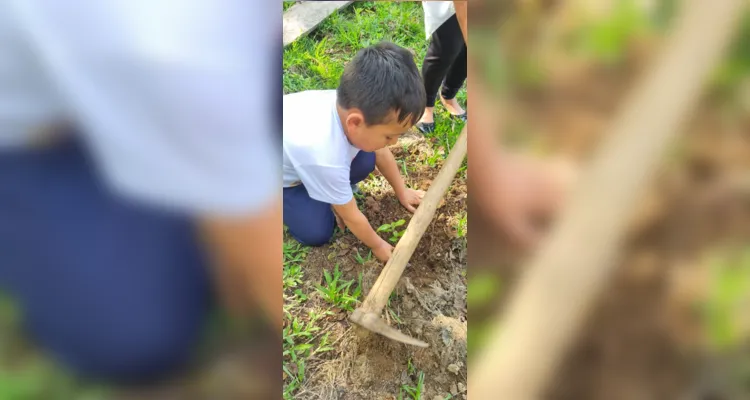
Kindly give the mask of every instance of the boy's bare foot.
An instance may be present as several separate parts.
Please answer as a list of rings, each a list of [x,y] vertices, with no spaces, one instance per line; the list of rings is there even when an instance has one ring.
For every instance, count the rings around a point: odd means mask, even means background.
[[[441,102],[446,109],[451,115],[458,116],[462,115],[466,112],[461,106],[458,101],[455,97],[449,100],[442,97],[442,94],[440,97]]]

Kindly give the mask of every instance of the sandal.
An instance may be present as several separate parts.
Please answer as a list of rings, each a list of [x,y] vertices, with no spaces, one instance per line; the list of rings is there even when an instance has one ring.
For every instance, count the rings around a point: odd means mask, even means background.
[[[417,129],[423,133],[424,134],[429,134],[434,132],[435,130],[435,122],[429,123],[420,122],[415,125]]]
[[[457,115],[453,114],[449,114],[451,115],[451,118],[456,119],[463,120],[461,121],[466,122],[467,120],[467,112],[465,111],[464,113]]]

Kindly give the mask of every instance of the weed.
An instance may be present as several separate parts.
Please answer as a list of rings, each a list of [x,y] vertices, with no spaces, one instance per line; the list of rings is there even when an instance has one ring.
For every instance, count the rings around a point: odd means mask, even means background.
[[[458,238],[462,238],[466,236],[467,232],[467,215],[465,212],[457,219],[455,230],[456,230],[456,234]]]
[[[372,260],[372,252],[370,249],[366,257],[362,257],[359,252],[359,249],[356,249],[356,251],[354,255],[355,260],[360,264],[363,265],[368,262]]]
[[[713,275],[709,297],[705,309],[705,314],[708,322],[707,326],[710,340],[715,349],[724,353],[733,351],[750,337],[750,323],[745,315],[750,301],[750,247],[742,252],[718,257],[712,261],[712,269]]]
[[[328,270],[324,270],[325,285],[316,285],[316,288],[326,302],[343,310],[353,311],[353,307],[361,294],[361,273],[359,277],[359,285],[350,294],[351,287],[355,281],[341,281],[342,276],[337,263],[332,275]]]
[[[406,165],[406,161],[402,159],[403,160],[399,160],[400,165],[401,164],[403,175],[406,178],[408,178],[408,170]]]
[[[390,224],[385,224],[380,226],[377,230],[377,232],[383,232],[390,233],[391,237],[388,239],[393,243],[395,243],[403,236],[404,232],[403,230],[399,230],[397,229],[405,224],[405,220],[402,219],[397,221]]]
[[[420,371],[417,375],[417,381],[416,386],[406,385],[402,385],[400,390],[398,399],[401,400],[405,399],[422,400],[424,391],[424,372]],[[409,369],[413,369],[413,366],[411,365],[411,361],[409,361]],[[406,395],[407,397],[403,397]]]
[[[399,316],[393,309],[391,305],[391,300],[395,298],[395,291],[389,298],[387,304],[387,310],[390,316],[397,324],[402,325],[403,323]]]

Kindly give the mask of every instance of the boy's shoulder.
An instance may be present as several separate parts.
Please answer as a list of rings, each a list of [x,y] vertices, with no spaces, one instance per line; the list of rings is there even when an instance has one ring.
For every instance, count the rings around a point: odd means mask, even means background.
[[[325,101],[329,100],[333,101],[336,97],[336,90],[308,90],[287,94],[283,96],[285,106],[290,105],[294,105],[300,103],[309,103],[319,105],[326,105]]]
[[[334,146],[337,138],[341,135],[340,123],[338,122],[335,105],[336,97],[336,90],[311,90],[285,95],[284,108],[284,146],[289,149],[297,148],[305,152],[314,152]]]

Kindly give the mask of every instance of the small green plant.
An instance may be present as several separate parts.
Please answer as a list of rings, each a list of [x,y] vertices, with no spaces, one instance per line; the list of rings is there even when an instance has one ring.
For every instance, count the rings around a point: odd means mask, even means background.
[[[405,220],[402,219],[397,221],[390,224],[385,224],[381,226],[377,229],[377,232],[384,232],[392,234],[389,239],[392,243],[396,243],[403,235],[405,231],[400,231],[397,229],[405,224]]]
[[[424,392],[424,372],[420,371],[417,375],[417,381],[416,386],[406,385],[402,385],[400,390],[398,399],[401,400],[407,399],[418,400],[422,400]],[[413,368],[410,361],[409,363],[411,368]]]
[[[355,260],[360,264],[363,265],[368,262],[372,260],[372,251],[370,250],[367,255],[366,257],[362,257],[359,251],[359,249],[356,249],[356,251],[354,255]]]
[[[467,215],[466,213],[462,213],[462,214],[458,219],[456,223],[456,227],[455,228],[457,237],[461,238],[466,236],[467,232]]]
[[[297,288],[302,283],[303,273],[302,264],[306,257],[307,249],[299,243],[293,240],[288,240],[283,245],[283,255],[284,259],[283,268],[283,286],[285,290]]]
[[[404,177],[408,178],[408,171],[405,160],[400,160],[399,164],[400,163],[401,164],[403,175]]]
[[[391,301],[396,298],[396,292],[394,292],[389,296],[387,304],[387,311],[390,316],[397,324],[402,325],[403,323],[399,316],[394,310],[391,305]]]
[[[323,297],[325,301],[343,310],[352,311],[361,293],[361,273],[359,277],[359,285],[350,293],[351,287],[355,281],[342,281],[342,277],[337,263],[332,275],[328,270],[324,270],[325,285],[316,285],[316,288]]]
[[[746,315],[747,306],[750,302],[750,248],[738,253],[723,254],[712,260],[712,273],[711,288],[708,300],[705,305],[705,312],[709,336],[712,345],[719,352],[727,353],[735,350],[750,337],[750,324]]]
[[[426,161],[429,166],[431,167],[435,167],[437,163],[437,161],[441,158],[441,154],[436,150],[434,151],[433,151],[431,155],[427,157]]]

